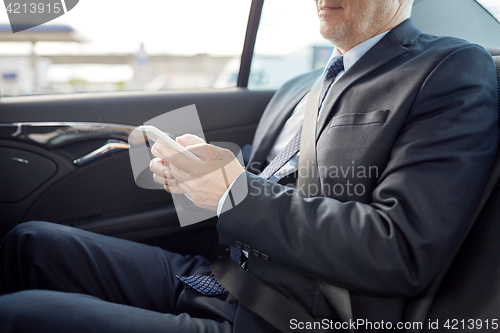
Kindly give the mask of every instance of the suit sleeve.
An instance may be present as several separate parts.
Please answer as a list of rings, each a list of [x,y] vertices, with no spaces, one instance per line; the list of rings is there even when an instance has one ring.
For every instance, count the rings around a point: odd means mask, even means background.
[[[481,48],[472,45],[450,53],[432,70],[423,84],[391,151],[389,162],[380,177],[369,204],[357,202],[342,202],[329,198],[303,198],[298,191],[268,181],[249,173],[244,181],[238,180],[234,186],[248,186],[248,195],[238,206],[221,214],[217,226],[221,244],[232,245],[238,241],[264,252],[277,264],[289,266],[324,281],[353,291],[382,296],[412,296],[422,291],[438,273],[458,244],[470,222],[492,167],[498,144],[498,111],[497,88],[494,66],[490,56]]]

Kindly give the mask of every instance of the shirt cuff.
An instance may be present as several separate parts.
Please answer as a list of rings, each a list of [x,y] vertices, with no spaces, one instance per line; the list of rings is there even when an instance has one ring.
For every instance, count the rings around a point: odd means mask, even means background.
[[[222,196],[218,203],[217,212],[217,216],[220,217],[220,215],[222,212],[223,206],[228,196],[231,189],[239,177],[240,178],[243,174],[244,176],[245,172],[242,172],[241,174],[237,176],[229,186],[225,192]]]

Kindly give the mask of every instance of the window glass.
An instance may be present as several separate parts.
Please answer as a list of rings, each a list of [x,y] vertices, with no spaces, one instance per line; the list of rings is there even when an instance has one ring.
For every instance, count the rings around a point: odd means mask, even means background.
[[[316,5],[314,1],[294,0],[274,0],[265,1],[255,49],[255,53],[249,80],[249,88],[256,89],[276,89],[291,78],[314,69],[324,67],[333,50],[333,46],[327,41],[322,38],[319,32],[319,23],[316,11]],[[450,31],[455,23],[456,18],[452,16],[443,18],[440,12],[440,21],[427,25],[426,10],[419,12],[419,23],[424,25],[419,27],[425,32],[438,35],[450,35],[465,39],[481,44],[482,36],[473,35],[479,31],[482,35],[485,30],[481,27],[474,27],[474,29],[466,29],[455,35],[454,31]],[[500,0],[475,0],[494,17],[500,21]],[[416,2],[422,7],[433,5],[433,0]],[[233,64],[232,73],[237,73],[237,64]],[[470,4],[476,6],[474,2],[470,0]],[[494,33],[498,33],[498,28]],[[459,8],[467,8],[463,6]]]
[[[288,80],[300,74],[325,66],[333,50],[333,46],[327,41],[322,38],[319,32],[319,23],[316,10],[316,5],[314,1],[294,0],[275,0],[271,1],[265,1],[255,49],[249,81],[249,89],[276,89]]]
[[[477,2],[481,4],[486,10],[500,22],[500,1],[496,0],[477,0]]]
[[[65,14],[49,22],[25,31],[12,33],[6,11],[0,11],[0,92],[2,96],[103,91],[185,89],[236,86],[236,78],[222,75],[222,70],[241,56],[251,0],[200,0],[184,1],[162,0],[143,0],[139,2],[125,2],[117,0],[84,0]],[[63,38],[65,42],[47,42],[59,38]]]

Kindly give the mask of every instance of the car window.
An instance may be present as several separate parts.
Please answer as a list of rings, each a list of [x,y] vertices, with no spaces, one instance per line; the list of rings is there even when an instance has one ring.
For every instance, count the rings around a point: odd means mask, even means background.
[[[315,2],[299,0],[274,0],[264,2],[263,11],[255,48],[255,53],[252,64],[248,87],[252,89],[276,89],[291,78],[317,68],[321,68],[325,66],[333,50],[332,45],[320,36]],[[414,22],[424,33],[452,36],[463,38],[486,47],[500,47],[500,24],[486,14],[487,23],[483,18],[484,10],[488,11],[496,20],[500,20],[500,0],[469,0],[458,2],[450,1],[416,0],[413,15]],[[239,65],[239,59],[235,58],[228,64],[223,72],[227,77],[236,73]],[[471,22],[470,15],[474,15],[475,21]],[[478,2],[484,9],[477,5]]]
[[[320,34],[315,2],[298,0],[276,0],[272,1],[265,1],[258,33],[248,86],[251,89],[275,89],[294,76],[325,66],[333,50],[332,44],[322,38]]]
[[[22,95],[84,92],[208,88],[213,87],[227,63],[240,56],[243,46],[251,0],[202,0],[184,1],[162,0],[143,0],[137,3],[126,3],[116,0],[85,0],[78,3],[73,9],[52,21],[25,31],[12,33],[6,11],[0,11],[0,92],[3,97]],[[223,86],[234,86],[236,81],[231,77]],[[63,38],[65,42],[46,42],[58,38]]]
[[[487,11],[489,11],[492,16],[494,16],[500,23],[500,2],[497,0],[477,0],[477,2],[481,4]]]

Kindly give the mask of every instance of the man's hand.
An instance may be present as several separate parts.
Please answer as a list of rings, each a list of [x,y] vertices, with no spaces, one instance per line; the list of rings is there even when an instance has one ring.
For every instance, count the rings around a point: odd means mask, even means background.
[[[179,187],[177,180],[173,178],[170,167],[170,163],[155,153],[155,152],[152,146],[152,151],[153,155],[157,157],[150,161],[150,169],[153,174],[153,180],[159,184],[164,185],[165,190],[171,193],[178,194],[186,193],[183,189]],[[202,144],[206,142],[199,137],[194,135],[188,134],[176,138],[176,141],[183,146],[186,147],[198,144]]]
[[[182,193],[187,193],[198,207],[204,208],[216,211],[220,199],[228,187],[244,170],[231,151],[205,143],[202,139],[194,135],[186,134],[176,139],[176,141],[201,159],[201,161],[194,160],[172,149],[166,145],[160,142],[156,142],[152,148],[153,155],[157,157],[150,162],[150,169],[153,173],[153,178],[156,183],[163,185],[168,192],[177,194]]]

